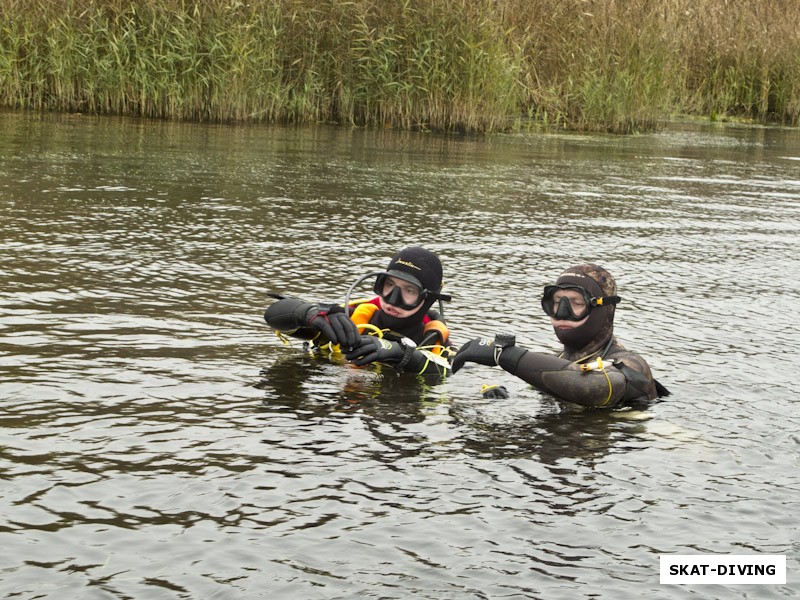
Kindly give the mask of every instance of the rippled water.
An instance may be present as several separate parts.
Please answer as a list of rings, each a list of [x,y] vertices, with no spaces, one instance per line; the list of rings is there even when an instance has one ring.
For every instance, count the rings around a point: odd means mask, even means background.
[[[380,131],[209,126],[107,119],[0,114],[0,515],[0,593],[7,598],[544,598],[785,598],[798,596],[800,480],[797,307],[800,294],[800,131],[780,128],[688,127],[643,136],[524,135],[469,139]],[[441,383],[352,368],[307,356],[297,342],[285,347],[260,320],[271,289],[315,299],[340,300],[357,276],[383,266],[395,249],[422,242],[443,256],[447,289],[456,298],[446,313],[457,344],[474,336],[512,330],[523,346],[555,351],[557,343],[538,306],[539,290],[568,265],[592,259],[615,273],[624,300],[618,309],[617,334],[624,344],[643,353],[673,396],[643,412],[581,412],[558,404],[500,371],[474,365]],[[659,555],[668,553],[787,554],[787,586],[660,586]],[[508,400],[482,400],[480,385],[501,382],[513,393]]]

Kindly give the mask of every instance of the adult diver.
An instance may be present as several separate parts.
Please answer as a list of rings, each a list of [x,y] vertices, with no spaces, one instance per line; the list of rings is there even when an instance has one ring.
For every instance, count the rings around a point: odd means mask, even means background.
[[[450,332],[443,318],[443,302],[452,299],[442,292],[443,272],[441,261],[435,253],[420,246],[409,246],[397,252],[391,259],[385,271],[367,274],[355,281],[348,291],[343,305],[314,303],[278,294],[269,294],[278,300],[266,309],[264,318],[268,325],[281,335],[286,335],[305,340],[318,349],[343,352],[346,359],[359,366],[375,363],[391,364],[397,371],[419,374],[445,374],[449,368],[447,357],[455,352],[450,346]],[[374,298],[351,301],[350,296],[357,285],[374,276]],[[439,312],[432,308],[438,301]]]
[[[638,354],[624,348],[614,336],[615,305],[620,302],[615,281],[607,270],[595,264],[582,264],[564,270],[553,285],[545,286],[540,305],[550,319],[556,335],[565,348],[559,355],[531,351],[517,346],[512,335],[499,335],[492,339],[475,338],[463,345],[453,359],[452,370],[455,374],[467,362],[500,367],[543,392],[561,400],[589,407],[607,408],[647,403],[670,393],[653,376],[647,362]]]

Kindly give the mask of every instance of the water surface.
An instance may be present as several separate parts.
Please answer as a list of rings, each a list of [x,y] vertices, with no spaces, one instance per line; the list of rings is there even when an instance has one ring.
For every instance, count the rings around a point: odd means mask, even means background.
[[[633,137],[563,134],[470,138],[347,129],[214,126],[71,116],[0,115],[0,515],[0,593],[9,598],[612,598],[787,598],[797,596],[800,484],[797,299],[800,292],[800,133],[797,129],[687,126]],[[308,355],[297,342],[285,346],[261,321],[269,289],[317,300],[340,300],[357,276],[383,267],[398,247],[420,243],[440,252],[452,301],[445,311],[456,342],[510,330],[524,347],[553,352],[559,347],[539,306],[539,291],[569,265],[590,260],[605,265],[618,280],[617,335],[625,345],[642,353],[673,396],[646,411],[586,412],[555,402],[501,371],[473,365],[442,382],[396,376],[391,370],[360,370]],[[660,586],[659,554],[783,554],[788,556],[786,586]],[[489,401],[479,395],[483,383],[504,383],[512,398]]]

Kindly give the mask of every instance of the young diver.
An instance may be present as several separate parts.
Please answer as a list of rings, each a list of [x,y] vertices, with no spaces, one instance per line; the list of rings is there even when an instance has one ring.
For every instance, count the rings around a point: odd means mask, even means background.
[[[392,365],[396,370],[422,374],[436,373],[443,374],[449,367],[446,357],[451,353],[448,329],[441,314],[431,309],[434,303],[449,300],[450,296],[441,293],[443,272],[441,262],[436,254],[420,246],[410,246],[394,254],[385,271],[366,275],[358,279],[350,288],[345,299],[346,307],[337,305],[311,304],[298,299],[271,294],[279,300],[267,308],[264,318],[268,325],[280,333],[311,341],[317,347],[331,347],[338,344],[347,359],[360,366],[375,362]],[[350,295],[357,284],[375,275],[374,291],[378,296],[366,301],[350,302]]]
[[[549,316],[556,335],[565,347],[559,356],[530,351],[516,346],[513,336],[496,336],[494,340],[474,339],[466,343],[453,359],[452,369],[455,374],[467,361],[492,366],[498,365],[510,373],[519,377],[539,390],[562,400],[590,407],[611,407],[652,401],[670,393],[653,378],[649,365],[639,354],[627,350],[614,338],[613,329],[615,306],[621,299],[616,293],[615,281],[606,269],[594,264],[583,264],[568,269],[561,274],[554,285],[545,286],[541,302],[544,312]]]

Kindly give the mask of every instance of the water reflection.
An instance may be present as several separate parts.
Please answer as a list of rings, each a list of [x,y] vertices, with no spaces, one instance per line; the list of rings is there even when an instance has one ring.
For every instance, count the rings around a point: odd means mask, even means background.
[[[591,468],[611,452],[626,452],[637,449],[638,436],[646,432],[647,411],[635,410],[609,412],[589,411],[568,406],[548,397],[543,397],[535,401],[529,397],[526,402],[529,413],[520,413],[520,402],[495,402],[490,406],[480,403],[456,403],[451,410],[457,419],[469,425],[470,433],[464,439],[466,448],[488,458],[530,458],[551,466],[572,458],[574,464]],[[510,414],[499,422],[492,418],[505,413]]]
[[[266,392],[263,402],[263,412],[268,415],[290,415],[299,420],[320,421],[356,416],[360,423],[379,445],[377,451],[372,443],[359,447],[348,447],[348,452],[362,452],[374,460],[386,463],[427,452],[425,435],[408,427],[426,420],[426,404],[436,400],[425,400],[434,394],[439,379],[408,376],[399,376],[390,368],[380,366],[370,369],[353,367],[338,358],[330,359],[313,356],[306,351],[282,356],[260,372],[260,381],[254,386]]]

